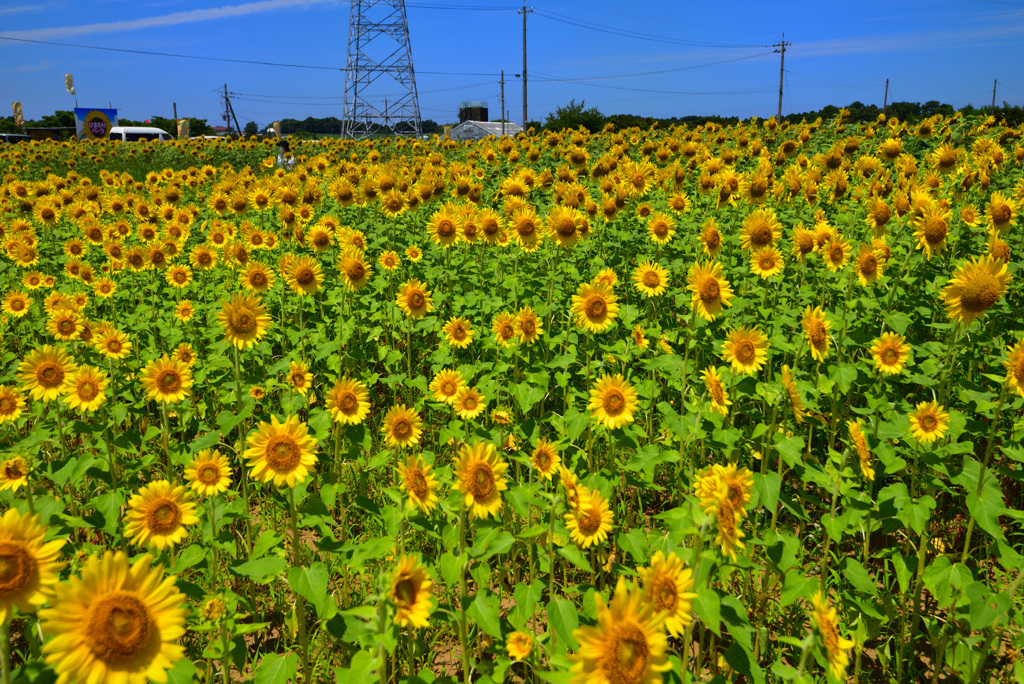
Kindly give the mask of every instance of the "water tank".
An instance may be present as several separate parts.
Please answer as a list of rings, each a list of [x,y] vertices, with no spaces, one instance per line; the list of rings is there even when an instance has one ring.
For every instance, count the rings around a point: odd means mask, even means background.
[[[459,106],[458,118],[460,123],[468,121],[488,121],[488,103],[485,101],[462,101]]]

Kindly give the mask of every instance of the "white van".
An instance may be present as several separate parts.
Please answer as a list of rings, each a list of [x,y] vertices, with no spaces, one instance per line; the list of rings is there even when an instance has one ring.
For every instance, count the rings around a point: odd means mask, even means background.
[[[160,140],[172,140],[173,138],[170,134],[161,129],[153,127],[138,127],[132,126],[128,127],[117,126],[112,127],[108,138],[112,140],[129,141],[134,141],[145,140],[149,141]]]

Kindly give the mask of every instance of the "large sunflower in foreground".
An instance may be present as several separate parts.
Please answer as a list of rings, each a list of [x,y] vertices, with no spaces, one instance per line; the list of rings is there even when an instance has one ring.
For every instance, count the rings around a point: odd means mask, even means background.
[[[650,567],[638,569],[648,604],[652,604],[656,612],[665,611],[666,615],[665,626],[669,633],[676,637],[681,636],[692,621],[692,599],[698,595],[691,592],[694,586],[693,573],[673,551],[666,557],[660,549],[652,558]]]
[[[396,609],[394,623],[403,627],[410,626],[418,628],[428,627],[428,620],[432,607],[431,589],[433,585],[425,566],[412,557],[402,555],[398,566],[392,575],[388,597],[395,605]]]
[[[497,516],[502,507],[501,492],[507,489],[507,481],[504,474],[508,466],[500,457],[491,444],[484,442],[477,442],[472,445],[463,445],[453,463],[455,481],[452,487],[462,493],[464,504],[471,518]]]
[[[62,348],[45,345],[40,349],[36,349],[29,353],[21,363],[18,370],[20,382],[29,389],[31,398],[35,400],[52,401],[59,396],[67,375],[78,367],[69,354]]]
[[[394,448],[406,448],[418,444],[422,435],[421,418],[414,410],[408,408],[403,404],[399,404],[390,409],[384,418],[381,431],[384,436],[388,446]]]
[[[309,435],[307,425],[296,416],[290,416],[283,422],[279,421],[276,416],[271,416],[271,423],[262,422],[254,433],[250,434],[247,439],[248,447],[243,454],[252,469],[250,475],[261,482],[272,482],[276,486],[294,487],[308,477],[309,473],[314,471],[317,461],[314,451],[318,441]]]
[[[579,326],[593,332],[602,332],[613,324],[618,315],[619,306],[617,302],[617,297],[609,286],[602,284],[586,283],[581,285],[577,292],[572,298],[572,311]]]
[[[573,634],[580,644],[579,651],[571,656],[574,661],[571,671],[573,684],[657,684],[662,681],[662,673],[672,669],[667,654],[667,640],[665,632],[665,613],[656,610],[654,605],[645,599],[644,592],[633,582],[628,583],[620,576],[611,601],[607,603],[600,593],[595,596],[597,624],[574,630]]]
[[[740,235],[740,243],[744,250],[751,251],[772,245],[781,238],[781,225],[778,221],[775,213],[771,208],[755,209],[743,219]]]
[[[690,267],[688,274],[688,288],[692,293],[692,306],[700,317],[710,322],[721,313],[724,307],[732,306],[729,301],[733,296],[733,292],[729,283],[722,275],[722,265],[715,261],[702,264],[698,263]]]
[[[145,486],[129,500],[124,531],[125,537],[130,537],[133,543],[139,546],[148,546],[150,550],[159,552],[171,548],[182,541],[187,534],[186,526],[199,522],[190,492],[183,486],[176,486],[166,480],[157,480]]]
[[[230,299],[221,301],[221,310],[218,314],[218,319],[225,331],[225,337],[236,347],[243,350],[253,346],[266,334],[270,327],[270,318],[260,298],[254,294],[235,293]]]
[[[875,367],[879,372],[889,375],[895,375],[902,371],[909,357],[911,347],[906,343],[905,338],[894,333],[883,333],[880,338],[873,341],[870,352],[875,361]]]
[[[849,663],[848,649],[855,643],[840,636],[838,629],[836,609],[830,607],[828,599],[818,592],[812,597],[813,612],[812,619],[817,630],[823,641],[831,672],[836,679],[845,679],[846,668]]]
[[[432,467],[424,462],[420,455],[409,456],[404,464],[400,464],[397,468],[402,487],[408,495],[410,505],[420,510],[424,513],[429,514],[437,504],[439,500],[436,494],[438,482],[432,471]]]
[[[597,491],[588,489],[582,486],[578,488],[579,494],[578,504],[570,509],[564,516],[566,527],[570,534],[571,540],[579,546],[585,549],[602,543],[607,540],[608,535],[613,528],[614,516],[606,498]]]
[[[420,319],[432,310],[431,291],[425,289],[425,284],[415,279],[411,279],[400,286],[399,291],[396,297],[396,302],[408,318]]]
[[[730,332],[723,348],[723,359],[732,364],[733,371],[740,375],[751,375],[760,370],[766,361],[768,345],[767,337],[756,327],[750,329],[742,327]]]
[[[174,662],[184,657],[184,650],[176,641],[184,635],[188,608],[185,596],[175,587],[175,576],[164,576],[162,566],[151,567],[152,556],[143,555],[130,566],[126,554],[106,552],[102,557],[89,557],[80,575],[57,587],[51,608],[40,610],[43,632],[52,636],[43,646],[46,662],[56,670],[58,684],[74,682],[116,682],[120,684],[145,684],[150,681],[167,681],[166,672]]]
[[[459,393],[466,385],[465,379],[459,371],[445,369],[436,374],[429,386],[429,389],[432,394],[434,400],[451,405],[453,405],[456,397]]]
[[[17,509],[8,509],[0,519],[0,624],[5,624],[13,615],[14,607],[23,614],[34,612],[37,607],[45,603],[59,579],[59,572],[62,565],[57,559],[64,544],[64,538],[45,543],[46,528],[41,524],[39,515],[21,514]]]
[[[633,416],[637,406],[637,394],[633,386],[620,375],[609,376],[605,375],[597,380],[590,392],[590,400],[588,408],[596,419],[608,429],[615,429],[633,421]]]
[[[193,380],[191,371],[186,364],[167,356],[149,362],[143,370],[140,380],[150,399],[169,404],[181,402],[189,395]]]
[[[326,407],[331,413],[335,423],[356,425],[362,423],[369,411],[368,388],[361,381],[346,377],[339,380],[327,394],[326,399]]]
[[[1001,299],[1013,277],[1007,272],[1007,264],[990,257],[972,259],[958,268],[954,276],[944,288],[942,294],[948,317],[968,326]]]

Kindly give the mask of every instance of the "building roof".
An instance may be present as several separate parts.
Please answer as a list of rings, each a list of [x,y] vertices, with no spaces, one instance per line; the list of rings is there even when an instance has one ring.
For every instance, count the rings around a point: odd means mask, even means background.
[[[511,122],[495,122],[467,121],[453,128],[452,134],[452,138],[457,140],[480,139],[489,135],[500,137],[504,125],[504,135],[513,136],[523,131],[522,125]]]

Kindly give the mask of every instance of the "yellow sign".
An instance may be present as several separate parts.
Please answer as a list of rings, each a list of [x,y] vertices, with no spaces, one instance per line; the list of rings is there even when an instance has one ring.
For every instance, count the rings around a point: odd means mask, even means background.
[[[83,120],[84,125],[82,131],[82,137],[89,139],[106,139],[110,132],[112,125],[108,116],[102,110],[92,110],[87,114]]]
[[[190,120],[187,118],[177,120],[177,138],[181,140],[189,138],[190,134]]]
[[[24,127],[25,123],[21,102],[12,102],[12,106],[14,115],[15,123],[17,126]]]

